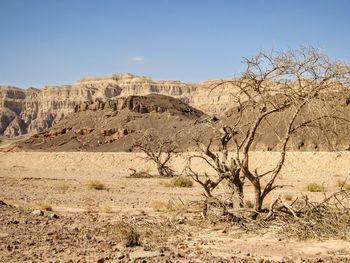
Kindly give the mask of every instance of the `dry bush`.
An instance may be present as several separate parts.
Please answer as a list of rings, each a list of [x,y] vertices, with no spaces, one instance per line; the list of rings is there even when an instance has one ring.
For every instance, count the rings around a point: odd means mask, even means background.
[[[131,170],[131,174],[128,176],[131,178],[150,178],[155,177],[149,173],[149,170],[143,171],[136,171],[135,169],[131,168],[128,169]]]
[[[182,200],[177,201],[171,200],[166,201],[156,200],[152,200],[149,205],[152,209],[158,212],[163,212],[167,211],[174,212],[183,212],[187,211],[188,205],[187,203],[182,201]]]
[[[87,182],[87,187],[90,189],[98,190],[102,190],[105,189],[105,185],[99,181],[97,180],[91,180]]]
[[[169,164],[172,158],[178,154],[178,146],[176,143],[176,138],[160,139],[160,135],[151,130],[147,130],[140,138],[133,143],[132,148],[134,150],[143,152],[147,157],[141,157],[147,161],[153,162],[156,166],[159,176],[164,177],[172,177],[175,175],[175,171],[171,168]]]
[[[182,176],[178,176],[174,177],[168,181],[161,184],[167,187],[191,187],[193,186],[193,182],[189,178]]]
[[[337,187],[338,187],[345,190],[350,190],[350,184],[345,181],[347,180],[338,180],[337,183]]]
[[[325,187],[322,185],[314,182],[312,183],[311,183],[306,186],[306,190],[310,192],[325,192]]]
[[[135,228],[133,224],[126,222],[122,221],[118,221],[115,225],[113,233],[116,238],[116,241],[124,246],[128,247],[137,246],[141,244],[140,234],[138,230]]]
[[[300,202],[294,202],[290,205],[287,205],[281,202],[267,222],[272,225],[278,225],[281,229],[278,233],[290,238],[296,238],[301,240],[310,239],[335,238],[339,238],[348,240],[350,237],[350,196],[348,192],[343,190],[334,193],[329,196],[325,196],[324,200],[320,202],[311,202],[306,195]]]
[[[149,205],[152,209],[158,212],[161,211],[166,211],[167,209],[167,202],[162,201],[158,200],[152,200]]]

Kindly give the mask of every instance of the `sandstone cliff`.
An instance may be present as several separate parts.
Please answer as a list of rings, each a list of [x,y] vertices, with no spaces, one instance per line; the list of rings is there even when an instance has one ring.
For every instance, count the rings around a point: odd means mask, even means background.
[[[190,84],[183,83],[179,81],[156,81],[151,78],[129,74],[116,74],[106,77],[89,77],[81,79],[72,85],[58,86],[47,86],[42,89],[38,89],[30,88],[25,90],[9,86],[0,86],[0,135],[4,135],[8,137],[12,137],[29,133],[31,134],[40,132],[50,127],[68,114],[74,111],[75,106],[85,102],[93,102],[97,100],[107,101],[108,99],[133,95],[159,94],[168,95],[178,98],[194,107],[212,115],[221,115],[230,105],[230,97],[228,93],[223,93],[219,91],[213,91],[209,97],[210,88],[213,82],[209,81],[200,83]]]

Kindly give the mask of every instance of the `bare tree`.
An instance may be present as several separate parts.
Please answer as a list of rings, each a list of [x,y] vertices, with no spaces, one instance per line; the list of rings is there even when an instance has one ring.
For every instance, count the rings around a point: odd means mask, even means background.
[[[197,143],[204,154],[190,157],[190,161],[194,158],[204,159],[217,173],[216,179],[211,179],[205,174],[205,179],[191,169],[190,162],[187,171],[192,178],[203,186],[207,196],[212,196],[212,191],[223,182],[228,181],[233,194],[234,207],[242,207],[244,203],[244,183],[247,179],[253,186],[255,194],[254,209],[257,213],[263,210],[263,201],[269,193],[280,186],[275,183],[285,161],[288,144],[293,136],[300,132],[307,132],[316,136],[324,136],[328,142],[332,143],[330,136],[335,136],[334,130],[337,125],[349,124],[349,120],[345,119],[338,107],[334,107],[338,101],[339,96],[344,96],[344,105],[346,98],[345,93],[349,94],[350,65],[337,61],[331,61],[325,54],[314,48],[309,47],[283,52],[262,52],[249,59],[245,59],[246,69],[238,78],[218,83],[212,89],[229,88],[231,95],[235,102],[235,118],[230,124],[221,129],[220,154],[211,151],[212,139],[206,144],[197,140]],[[278,141],[276,149],[280,154],[280,158],[272,170],[260,171],[252,168],[249,159],[252,147],[257,141],[264,125],[269,128],[269,132],[274,134]],[[233,154],[229,157],[227,147],[229,141],[232,145]],[[266,186],[262,188],[262,178],[266,181]]]
[[[133,143],[132,148],[136,150],[139,150],[146,154],[145,160],[151,161],[155,163],[158,172],[161,177],[173,177],[175,173],[173,169],[169,165],[170,160],[178,153],[178,147],[173,138],[162,139],[153,132],[146,131],[141,137]]]

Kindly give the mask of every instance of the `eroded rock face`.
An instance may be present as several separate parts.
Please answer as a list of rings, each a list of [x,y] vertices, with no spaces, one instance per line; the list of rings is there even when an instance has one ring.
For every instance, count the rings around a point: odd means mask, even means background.
[[[209,114],[221,115],[229,106],[231,102],[229,94],[218,91],[209,94],[211,86],[214,83],[210,81],[194,84],[188,84],[177,81],[155,81],[150,78],[137,76],[130,74],[115,74],[111,76],[96,78],[83,78],[72,85],[58,86],[47,86],[42,89],[20,89],[15,87],[5,86],[0,86],[0,135],[12,137],[28,133],[32,134],[44,131],[73,111],[88,110],[86,109],[98,110],[104,107],[115,107],[117,111],[119,107],[123,107],[126,105],[116,103],[116,99],[133,95],[144,95],[153,93],[167,95],[178,98],[194,107],[199,109]],[[128,101],[122,103],[129,103],[127,107],[137,108],[137,111],[146,112],[151,109],[147,109],[141,104],[133,105],[132,98]],[[163,109],[160,108],[153,111],[160,111]]]

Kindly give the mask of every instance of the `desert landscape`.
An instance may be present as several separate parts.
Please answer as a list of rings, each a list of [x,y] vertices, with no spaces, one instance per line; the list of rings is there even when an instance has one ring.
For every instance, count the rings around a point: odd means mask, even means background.
[[[21,261],[26,262],[54,262],[58,259],[65,262],[125,262],[132,261],[163,262],[167,260],[173,262],[315,262],[321,260],[325,262],[347,262],[349,258],[349,240],[340,238],[330,239],[317,238],[303,241],[289,237],[283,233],[288,226],[272,226],[252,231],[228,222],[203,220],[199,201],[202,199],[202,189],[197,185],[187,188],[166,187],[164,183],[170,180],[162,178],[131,178],[129,168],[137,169],[142,167],[152,173],[156,172],[154,166],[132,153],[74,153],[16,152],[0,154],[1,165],[0,176],[2,189],[1,198],[6,204],[1,204],[1,262]],[[278,195],[288,199],[307,193],[312,199],[322,199],[337,190],[337,181],[346,179],[349,166],[350,154],[346,152],[333,153],[291,152],[288,156],[280,181],[286,187],[275,192],[271,200]],[[142,234],[141,245],[134,247],[125,247],[117,241],[114,229],[119,222],[126,222],[136,227]],[[269,152],[255,152],[252,157],[253,166],[259,167],[272,165],[279,155]],[[305,187],[314,181],[325,185],[326,191],[321,193],[308,193]],[[182,171],[187,156],[178,156],[173,164],[177,171]],[[89,189],[91,181],[97,181],[103,184],[103,190]],[[197,162],[195,167],[206,167],[203,163]],[[247,196],[252,197],[252,190],[249,186]]]
[[[263,1],[159,1],[77,0],[73,1],[3,0],[0,4],[0,189],[0,263],[114,263],[118,262],[211,263],[237,263],[350,262],[350,59],[348,49],[350,42],[348,31],[350,5],[348,1]]]
[[[57,97],[27,98],[37,105],[34,112],[29,108],[26,95],[19,98],[8,88],[2,88],[3,135],[0,142],[1,218],[1,262],[8,262],[346,262],[350,261],[349,220],[349,190],[350,162],[348,125],[344,121],[349,115],[348,90],[334,92],[333,85],[327,84],[333,89],[326,101],[318,100],[303,111],[295,111],[296,121],[287,123],[291,113],[282,98],[279,94],[254,100],[246,99],[244,104],[225,101],[227,109],[219,114],[203,111],[189,105],[182,99],[147,90],[141,95],[101,97],[99,88],[93,88],[88,101],[83,97],[66,104],[67,98],[57,107]],[[27,129],[39,120],[30,116],[27,125],[21,118],[29,113],[35,116],[52,116],[52,108],[61,118],[44,117],[38,130]],[[251,136],[253,129],[244,127],[254,124],[249,120],[262,117],[262,121],[258,123],[255,136]],[[312,126],[294,135],[291,131],[313,122],[319,130]],[[237,203],[236,196],[240,189],[234,190],[235,179],[242,185],[242,192]],[[317,115],[316,109],[321,106],[321,114],[334,112],[341,115],[332,116]],[[229,81],[211,81],[212,85],[223,85],[226,91]],[[8,111],[18,115],[12,121],[8,121]],[[264,120],[266,111],[271,113],[271,118]],[[69,87],[65,92],[71,93],[76,87]],[[266,110],[254,105],[262,102]],[[335,134],[326,136],[328,128]],[[46,101],[50,106],[44,106],[41,101]],[[286,106],[287,110],[274,110]],[[293,99],[294,94],[285,94]],[[208,93],[208,104],[212,99]],[[106,80],[97,78],[98,83]],[[183,87],[177,91],[182,94]]]

